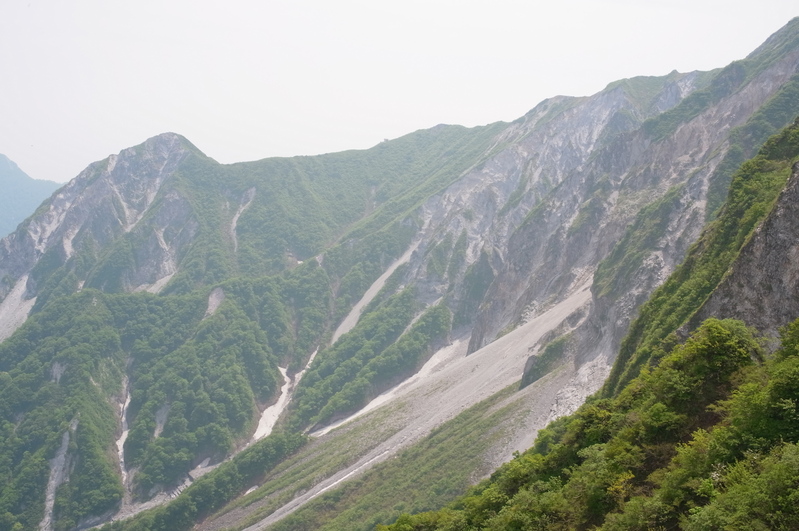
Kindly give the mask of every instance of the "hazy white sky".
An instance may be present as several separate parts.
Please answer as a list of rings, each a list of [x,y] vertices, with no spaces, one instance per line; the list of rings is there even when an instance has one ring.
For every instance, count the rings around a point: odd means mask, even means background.
[[[747,55],[799,12],[796,0],[560,0],[554,1],[472,0],[261,0],[1,0],[0,7],[0,150],[34,178],[68,181],[91,163],[167,130],[183,134],[208,155],[224,163],[278,156],[306,155],[370,147],[384,140],[444,122],[471,126],[520,117],[544,98],[560,94],[587,96],[620,78],[716,68]]]

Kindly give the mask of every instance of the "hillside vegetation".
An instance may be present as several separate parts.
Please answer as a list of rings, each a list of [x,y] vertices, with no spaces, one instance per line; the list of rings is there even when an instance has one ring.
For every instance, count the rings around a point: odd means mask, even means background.
[[[590,401],[571,416],[561,419],[540,432],[534,447],[508,463],[458,501],[437,512],[401,516],[393,525],[377,527],[385,531],[495,529],[614,529],[795,529],[799,524],[796,486],[799,482],[799,426],[796,399],[799,389],[799,320],[783,330],[781,350],[766,360],[754,332],[738,321],[706,320],[685,344],[677,345],[654,369],[645,369],[615,397]]]
[[[260,409],[275,401],[283,380],[278,366],[293,375],[303,369],[312,352],[327,341],[333,329],[391,261],[407,248],[415,228],[399,224],[417,204],[452,181],[487,148],[498,126],[472,129],[445,125],[381,144],[372,150],[221,166],[182,139],[189,156],[155,204],[166,203],[176,190],[188,201],[187,223],[197,226],[197,236],[180,259],[180,270],[160,294],[126,293],[129,273],[144,260],[134,252],[158,227],[158,215],[146,215],[137,229],[123,234],[101,253],[89,239],[74,239],[81,251],[65,260],[60,247],[47,251],[31,273],[40,291],[30,319],[0,346],[0,529],[34,528],[41,522],[53,460],[63,453],[70,480],[59,488],[53,504],[54,529],[72,529],[91,517],[118,509],[127,489],[135,502],[175,488],[205,459],[215,464],[243,447],[254,431]],[[240,494],[276,462],[303,444],[302,430],[353,411],[419,366],[451,329],[451,312],[444,306],[420,308],[408,288],[395,294],[390,288],[365,310],[358,326],[321,357],[302,383],[284,427],[188,492],[188,498],[213,484],[215,504],[203,503],[205,512]],[[242,213],[237,226],[238,253],[230,253],[225,218],[232,216],[230,202],[241,199]],[[130,431],[124,443],[124,464],[112,451],[119,436],[119,408],[130,397],[125,414]],[[172,508],[161,516],[148,516],[171,530],[188,516]],[[129,486],[120,482],[120,465],[133,477]],[[222,302],[213,312],[208,304],[216,292]],[[264,454],[253,469],[245,455]],[[313,256],[325,250],[324,266]],[[258,194],[246,194],[257,181]]]

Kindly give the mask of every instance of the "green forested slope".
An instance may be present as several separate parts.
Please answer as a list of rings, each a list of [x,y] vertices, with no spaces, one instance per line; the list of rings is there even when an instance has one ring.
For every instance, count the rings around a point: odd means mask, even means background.
[[[258,410],[275,399],[282,382],[278,365],[293,374],[303,368],[312,351],[327,341],[333,328],[390,262],[407,248],[415,228],[399,224],[422,201],[454,180],[490,148],[489,142],[503,124],[480,128],[441,126],[383,143],[370,150],[288,159],[272,159],[223,167],[182,139],[189,152],[176,173],[165,182],[150,210],[134,228],[103,249],[80,235],[74,240],[78,251],[65,262],[60,249],[48,251],[31,274],[40,291],[30,320],[0,345],[0,529],[33,528],[42,520],[51,462],[68,440],[65,461],[70,480],[59,487],[53,508],[55,529],[70,529],[85,519],[117,508],[123,494],[115,442],[119,436],[119,409],[128,391],[131,397],[126,416],[130,430],[124,445],[125,467],[133,472],[133,497],[142,500],[182,482],[189,470],[207,458],[216,463],[246,442],[255,427]],[[450,329],[450,313],[443,305],[420,313],[410,289],[369,306],[357,328],[310,369],[285,427],[295,431],[353,410],[416,367]],[[129,272],[147,258],[138,254],[153,231],[163,231],[163,211],[198,229],[179,260],[178,271],[161,295],[124,292]],[[269,468],[250,469],[244,456],[204,481],[218,491],[217,506],[242,491]],[[267,464],[296,449],[304,439],[283,431],[252,447],[267,447]],[[211,289],[219,289],[225,299],[213,315],[205,315]],[[238,248],[234,254],[229,230],[234,211],[246,205],[236,227]],[[177,519],[171,508],[164,516],[151,516],[170,529]],[[313,257],[325,252],[323,266]]]
[[[41,521],[44,491],[51,470],[47,461],[53,458],[65,432],[69,432],[75,466],[56,500],[57,527],[67,529],[88,515],[100,514],[116,506],[122,495],[116,459],[107,449],[114,447],[119,412],[114,405],[124,400],[123,374],[127,374],[131,399],[127,414],[130,431],[124,446],[126,467],[136,468],[134,492],[144,499],[152,487],[176,485],[204,457],[219,461],[253,432],[257,406],[274,398],[282,380],[276,366],[298,366],[308,350],[318,343],[330,321],[331,287],[324,270],[312,260],[284,274],[255,280],[235,279],[220,285],[227,298],[213,315],[205,316],[208,295],[199,291],[189,295],[109,294],[87,289],[78,294],[54,299],[0,346],[0,406],[3,412],[0,427],[0,477],[0,513],[10,525],[17,522],[27,529]],[[298,394],[296,413],[289,416],[289,426],[296,430],[356,408],[404,371],[412,369],[432,349],[431,343],[449,331],[449,312],[443,306],[430,309],[392,346],[417,311],[407,290],[366,312],[360,324],[309,372],[310,383]],[[324,408],[311,418],[304,413],[321,392]]]
[[[118,392],[124,358],[119,337],[113,325],[113,316],[105,304],[96,304],[95,293],[85,292],[78,297],[54,303],[48,312],[34,318],[27,330],[0,344],[0,380],[0,407],[3,411],[0,426],[0,515],[8,529],[17,522],[25,529],[34,529],[42,519],[44,490],[50,471],[47,460],[52,459],[71,423],[75,428],[70,440],[79,442],[80,455],[69,492],[62,492],[58,500],[66,522],[86,514],[102,512],[112,507],[122,497],[121,486],[106,450],[113,445],[116,416],[108,400],[109,395]]]

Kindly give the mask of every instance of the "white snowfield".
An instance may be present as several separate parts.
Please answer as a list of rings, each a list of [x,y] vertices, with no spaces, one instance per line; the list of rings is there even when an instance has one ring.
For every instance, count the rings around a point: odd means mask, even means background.
[[[24,275],[17,282],[12,290],[0,304],[0,342],[9,337],[25,322],[32,308],[36,301],[36,297],[26,300],[24,298],[28,276]]]

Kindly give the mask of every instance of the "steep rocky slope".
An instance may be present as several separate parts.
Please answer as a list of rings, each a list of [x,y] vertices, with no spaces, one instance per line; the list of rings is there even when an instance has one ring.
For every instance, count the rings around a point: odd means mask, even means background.
[[[102,251],[126,233],[131,232],[150,208],[164,181],[188,154],[177,135],[166,135],[149,141],[137,148],[132,148],[90,166],[47,201],[41,210],[21,228],[4,239],[0,248],[0,261],[4,280],[0,287],[4,296],[13,286],[9,279],[29,278],[26,289],[28,298],[37,296],[49,273],[69,260],[85,246]],[[145,268],[174,268],[174,260],[158,252],[169,244],[142,242],[151,253],[147,256]],[[132,276],[146,278],[154,283],[159,277],[157,272],[148,273],[139,269]],[[185,223],[179,215],[163,224],[182,228]],[[139,286],[130,280],[125,287],[133,289]]]
[[[9,482],[0,497],[6,520],[68,528],[99,522],[142,501],[166,499],[251,442],[255,433],[274,432],[241,455],[284,455],[300,445],[292,434],[314,431],[319,438],[308,451],[348,447],[335,470],[315,471],[303,497],[267,501],[277,519],[324,491],[386,459],[521,379],[529,355],[552,353],[553,377],[534,382],[525,392],[536,408],[515,401],[517,425],[485,452],[485,462],[494,467],[531,443],[534,433],[549,420],[571,412],[604,381],[623,336],[642,301],[673,271],[720,203],[734,166],[799,113],[799,21],[795,19],[746,59],[714,72],[621,80],[592,97],[547,99],[516,122],[471,129],[443,125],[360,151],[220,166],[177,134],[163,134],[90,166],[0,244],[0,371],[4,371],[2,436],[11,452],[0,465]],[[220,466],[213,479],[238,470],[208,511],[262,478],[254,471],[242,472],[240,457]],[[376,432],[364,447],[345,444],[349,419]],[[59,462],[77,463],[66,476],[53,459],[69,433],[76,441]],[[275,403],[285,405],[270,428],[259,427],[259,416]],[[376,427],[390,407],[403,422]],[[252,509],[239,516],[242,522],[260,513]],[[48,483],[61,496],[45,497]],[[194,494],[216,478],[186,490]],[[96,495],[84,500],[77,486]]]
[[[792,279],[796,277],[795,248],[797,179],[799,175],[799,121],[768,140],[756,157],[745,163],[733,178],[726,203],[715,221],[709,224],[677,270],[644,306],[624,345],[637,344],[635,355],[619,357],[610,385],[569,416],[550,425],[527,452],[517,456],[461,499],[436,512],[401,516],[390,529],[404,530],[459,529],[733,529],[737,528],[792,529],[799,521],[795,499],[799,472],[795,459],[799,434],[796,406],[799,363],[799,309]]]
[[[777,337],[779,329],[787,325],[799,315],[799,228],[797,221],[799,217],[799,165],[794,165],[791,177],[778,198],[775,206],[768,218],[757,230],[741,251],[736,261],[719,286],[691,319],[690,328],[710,317],[741,319],[768,336]]]

